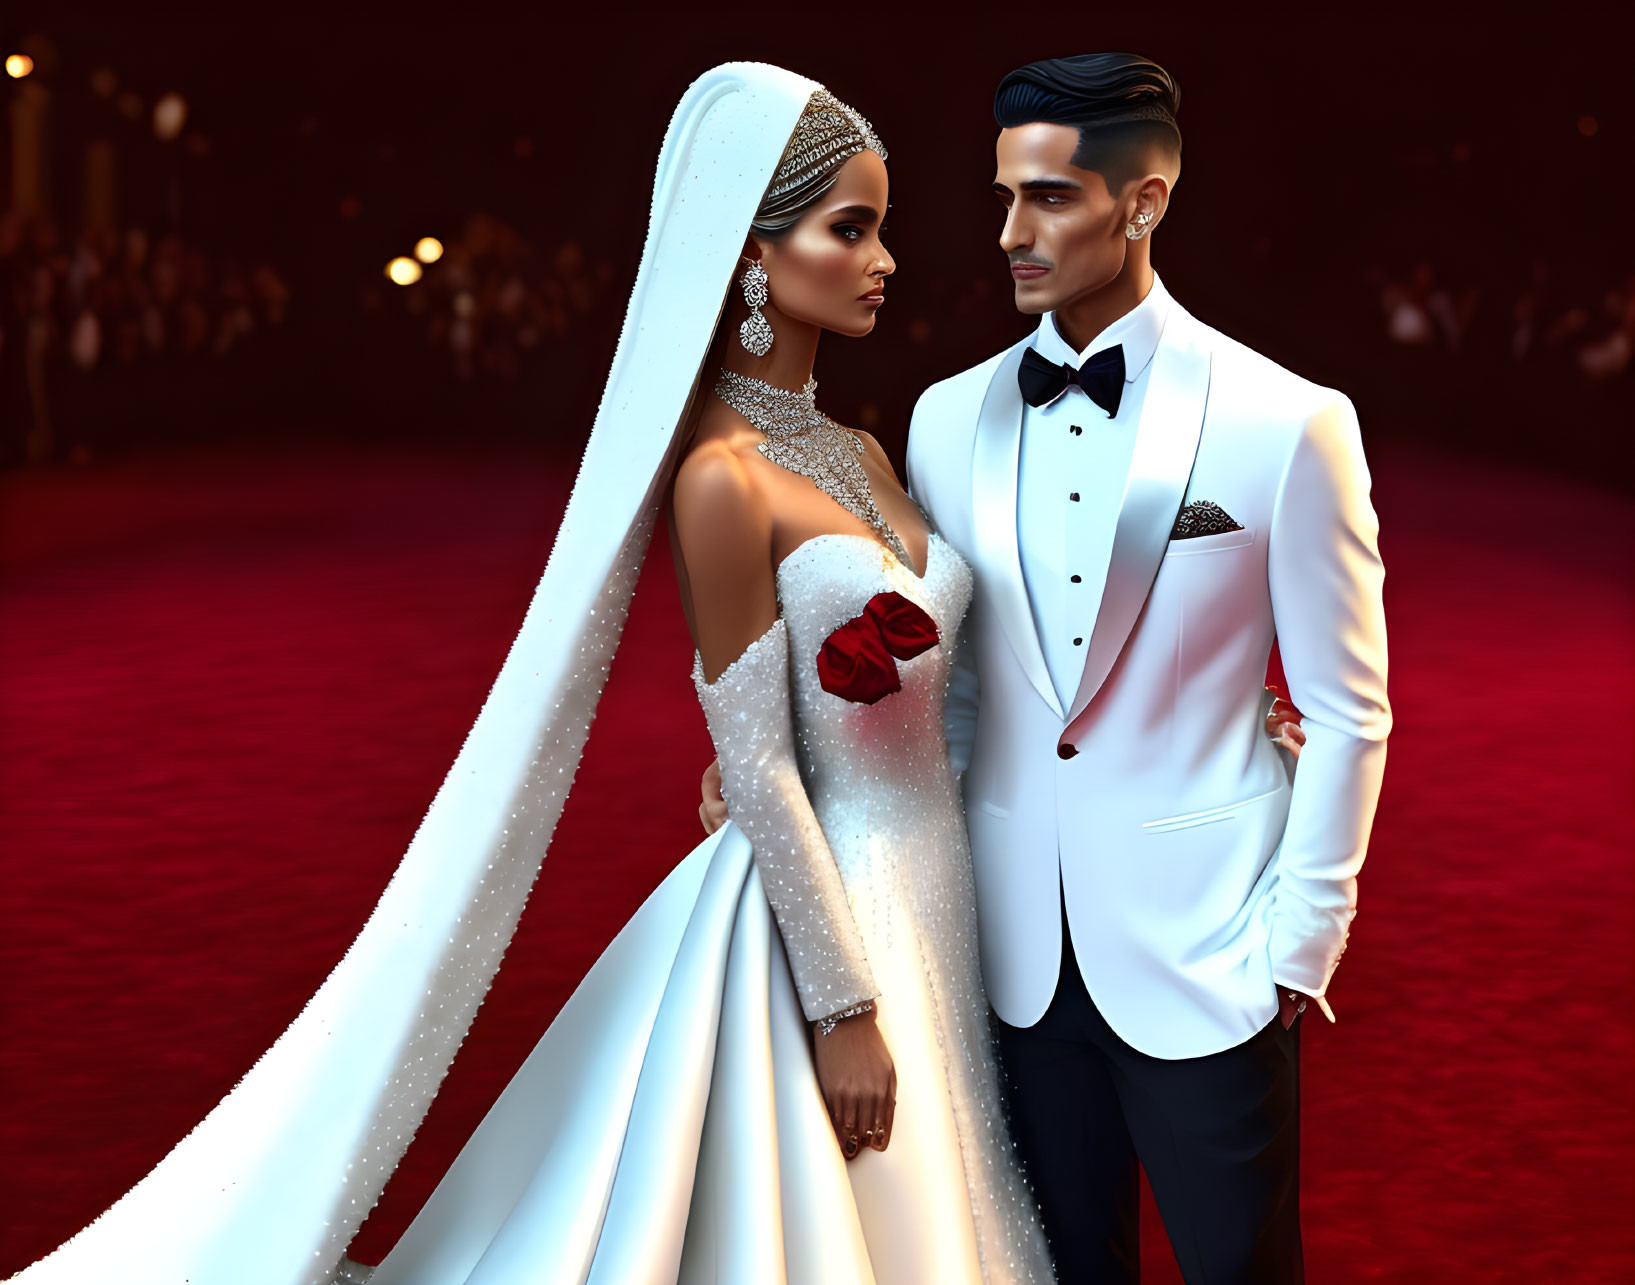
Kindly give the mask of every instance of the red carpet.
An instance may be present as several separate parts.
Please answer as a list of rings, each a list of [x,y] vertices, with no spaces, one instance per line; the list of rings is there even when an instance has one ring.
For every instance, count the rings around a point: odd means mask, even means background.
[[[83,1225],[143,1174],[245,1071],[336,961],[383,887],[488,687],[541,567],[572,470],[540,454],[321,446],[274,454],[244,449],[157,453],[113,466],[0,476],[0,848],[3,853],[2,1274],[26,1264]],[[1375,492],[1384,522],[1398,723],[1353,944],[1332,993],[1340,1025],[1307,1024],[1304,1096],[1306,1233],[1312,1281],[1582,1282],[1634,1280],[1635,861],[1630,504],[1586,488],[1378,449]],[[690,657],[663,538],[644,579],[575,793],[512,951],[434,1110],[353,1254],[372,1262],[390,1245],[503,1083],[616,927],[697,838],[696,777],[710,755],[687,675]],[[1178,1280],[1156,1219],[1147,1220],[1149,1280]]]

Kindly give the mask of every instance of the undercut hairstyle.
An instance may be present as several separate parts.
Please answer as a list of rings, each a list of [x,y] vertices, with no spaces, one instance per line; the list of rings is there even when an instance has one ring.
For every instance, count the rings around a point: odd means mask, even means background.
[[[1105,53],[1037,61],[1011,72],[1001,81],[995,95],[994,115],[1001,129],[1036,123],[1062,124],[1079,129],[1079,143],[1071,164],[1101,175],[1110,193],[1116,196],[1123,183],[1151,172],[1151,160],[1162,160],[1179,169],[1182,138],[1176,120],[1181,91],[1173,77],[1155,62],[1130,53]]]

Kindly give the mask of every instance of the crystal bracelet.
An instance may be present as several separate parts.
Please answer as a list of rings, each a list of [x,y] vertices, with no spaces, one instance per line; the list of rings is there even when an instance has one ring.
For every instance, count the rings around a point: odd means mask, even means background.
[[[832,1033],[836,1027],[842,1020],[874,1010],[875,1006],[873,1000],[866,1000],[821,1019],[816,1024],[817,1031],[821,1035],[826,1036]]]

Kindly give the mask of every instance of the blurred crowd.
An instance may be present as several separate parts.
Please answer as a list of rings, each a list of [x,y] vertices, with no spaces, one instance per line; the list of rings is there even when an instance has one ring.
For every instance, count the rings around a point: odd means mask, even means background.
[[[403,287],[378,278],[362,289],[360,303],[366,313],[388,321],[406,318],[422,342],[440,353],[449,373],[458,381],[515,380],[541,367],[557,365],[564,346],[612,334],[614,267],[609,263],[590,264],[578,242],[569,240],[541,250],[505,222],[483,213],[468,217],[458,235],[443,245],[441,256],[425,268],[421,280]]]
[[[292,334],[287,279],[270,265],[212,253],[178,235],[63,236],[49,223],[0,217],[0,466],[57,459],[86,461],[126,444],[192,434],[231,435],[260,422],[280,434],[300,419],[364,433],[542,431],[582,441],[621,320],[629,268],[589,259],[577,240],[538,245],[497,217],[474,213],[410,285],[398,285],[372,265],[353,295],[358,313],[332,303]],[[1390,430],[1492,448],[1517,440],[1534,459],[1540,420],[1552,423],[1548,449],[1557,460],[1604,458],[1605,429],[1635,391],[1635,272],[1598,279],[1541,257],[1505,271],[1428,253],[1405,268],[1357,267],[1362,291],[1322,297],[1325,344],[1355,362],[1333,376],[1368,401],[1369,423]],[[947,373],[949,335],[980,332],[1009,299],[989,272],[964,281],[929,279],[917,315],[897,319],[893,368],[917,388]],[[869,362],[830,386],[860,427],[889,432],[895,417],[883,414]]]
[[[1396,431],[1560,471],[1590,475],[1615,486],[1629,488],[1631,449],[1621,427],[1635,414],[1635,271],[1619,271],[1592,261],[1568,265],[1548,257],[1459,269],[1457,258],[1424,257],[1396,272],[1375,268],[1364,273],[1365,295],[1377,301],[1368,374],[1359,385]]]
[[[144,398],[172,418],[213,414],[223,408],[197,396],[206,382],[194,377],[205,367],[242,367],[240,356],[263,332],[282,326],[288,314],[291,290],[273,266],[217,257],[171,233],[154,238],[135,226],[120,233],[64,235],[52,222],[0,214],[0,399],[4,399],[0,462],[41,462],[64,456],[82,461],[139,433],[153,416],[128,413]]]
[[[650,147],[662,114],[546,147],[534,140],[558,107],[602,86],[583,59],[558,60],[543,106],[521,40],[501,51],[483,27],[445,23],[433,81],[401,76],[394,60],[424,53],[415,29],[356,23],[249,49],[241,75],[212,80],[222,27],[156,25],[134,16],[43,35],[26,80],[0,81],[12,111],[13,172],[0,197],[21,209],[76,210],[58,221],[0,212],[0,466],[109,458],[127,447],[192,438],[520,437],[573,452],[592,423],[637,265]],[[1370,434],[1397,435],[1611,479],[1635,479],[1635,450],[1621,430],[1635,415],[1635,267],[1618,214],[1631,137],[1606,50],[1516,79],[1501,58],[1447,60],[1437,50],[1467,33],[1418,18],[1354,29],[1325,55],[1324,109],[1288,111],[1272,134],[1243,115],[1247,68],[1280,65],[1255,37],[1221,58],[1209,23],[1167,45],[1189,69],[1199,169],[1158,237],[1158,264],[1175,296],[1200,317],[1301,374],[1352,394]],[[934,130],[893,157],[894,245],[902,267],[875,343],[825,348],[825,405],[900,452],[917,392],[1022,335],[984,186],[955,178]],[[1263,173],[1270,138],[1290,157],[1301,200],[1274,213],[1246,176]],[[619,167],[617,194],[591,215],[569,199],[561,177],[611,160]],[[912,77],[878,82],[867,92],[881,121],[907,121],[924,104]],[[1526,35],[1492,32],[1512,55],[1532,55]],[[984,125],[960,164],[987,164]],[[676,76],[662,50],[650,70]]]
[[[1549,258],[1537,258],[1519,288],[1509,292],[1493,291],[1473,282],[1461,285],[1444,281],[1431,261],[1422,259],[1403,275],[1372,269],[1370,276],[1378,297],[1385,338],[1397,347],[1459,355],[1473,343],[1487,346],[1491,354],[1520,365],[1555,363],[1590,385],[1607,384],[1628,374],[1635,352],[1635,272],[1575,291],[1564,285]]]

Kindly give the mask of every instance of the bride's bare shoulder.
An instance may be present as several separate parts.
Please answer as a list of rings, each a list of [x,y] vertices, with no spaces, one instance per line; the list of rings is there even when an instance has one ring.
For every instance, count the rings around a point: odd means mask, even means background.
[[[708,681],[715,681],[728,664],[769,628],[778,615],[772,557],[773,520],[761,473],[750,459],[759,460],[752,444],[760,438],[744,424],[711,413],[707,407],[675,475],[670,504],[683,598]]]
[[[707,407],[675,475],[671,499],[678,533],[690,562],[694,553],[707,555],[731,545],[741,549],[756,542],[770,542],[771,512],[751,459],[760,437],[725,407]]]

